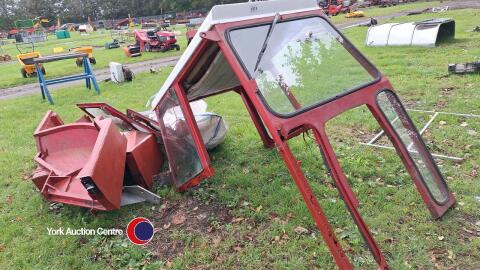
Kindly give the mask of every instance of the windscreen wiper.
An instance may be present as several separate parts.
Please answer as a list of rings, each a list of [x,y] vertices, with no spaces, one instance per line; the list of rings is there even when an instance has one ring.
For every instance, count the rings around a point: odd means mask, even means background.
[[[257,58],[256,65],[255,63],[254,73],[256,72],[261,61],[263,57],[267,47],[267,45],[273,32],[276,25],[280,17],[280,14],[277,12],[275,15],[274,19],[271,24],[268,32],[265,39],[260,52]]]

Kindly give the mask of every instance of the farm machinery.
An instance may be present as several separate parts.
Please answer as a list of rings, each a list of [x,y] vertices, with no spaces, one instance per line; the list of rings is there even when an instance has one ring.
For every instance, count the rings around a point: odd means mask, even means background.
[[[35,47],[33,42],[29,43],[15,43],[17,49],[19,53],[16,57],[21,66],[20,72],[23,78],[31,77],[36,76],[36,72],[35,65],[33,60],[36,58],[41,57],[40,53],[35,51]],[[42,64],[39,64],[42,73],[45,75],[46,73],[45,69]]]
[[[154,178],[170,184],[178,191],[184,191],[213,176],[215,160],[210,159],[208,150],[215,136],[204,134],[198,107],[206,106],[197,104],[201,99],[230,92],[240,95],[238,102],[243,103],[264,146],[277,151],[304,201],[317,228],[339,269],[353,269],[353,265],[339,240],[333,227],[321,207],[316,194],[309,183],[316,174],[306,172],[299,157],[305,156],[304,151],[314,152],[319,156],[311,162],[318,162],[318,169],[324,165],[359,232],[379,269],[388,269],[388,263],[360,212],[362,205],[387,202],[372,202],[371,192],[356,194],[350,184],[355,174],[355,168],[345,172],[335,152],[326,126],[327,122],[355,108],[362,107],[372,114],[395,149],[401,161],[433,218],[441,218],[455,203],[455,199],[436,163],[390,82],[330,21],[314,0],[276,0],[214,6],[161,88],[151,101],[151,110],[142,114],[127,110],[126,116],[104,104],[79,105],[88,115],[71,124],[65,124],[52,112],[47,113],[35,133],[38,153],[35,160],[39,166],[33,180],[46,199],[99,210],[114,210],[121,206],[124,183],[132,182],[149,190]],[[312,143],[303,147],[291,147],[292,139],[302,136],[311,137]]]
[[[88,54],[88,59],[91,64],[96,64],[96,60],[93,54],[93,47],[91,46],[86,46],[82,47],[78,47],[70,49],[71,52],[77,52],[84,53]],[[76,64],[79,68],[80,67],[83,65],[83,57],[82,59],[81,57],[76,59]]]
[[[187,25],[186,23],[187,29],[186,34],[187,44],[190,44],[191,41],[197,32],[197,28],[200,26],[204,19],[205,18],[193,18],[195,19],[190,19],[190,21]]]
[[[104,47],[106,48],[104,49],[110,49],[119,48],[120,46],[119,40],[117,39],[113,39],[112,41],[108,42],[106,42]]]
[[[14,22],[16,31],[15,37],[16,41],[22,43],[33,43],[42,42],[47,40],[47,28],[46,27],[49,20],[43,17],[41,17],[31,20],[17,20]]]
[[[345,13],[346,14],[351,12],[351,2],[346,0],[328,0],[328,2],[326,1],[322,2],[322,7],[325,13],[330,16],[335,16],[341,13]]]
[[[363,17],[365,16],[363,11],[357,11],[359,10],[355,11],[352,10],[346,14],[345,17],[348,18],[358,18]]]
[[[178,44],[174,33],[167,31],[159,31],[157,28],[152,30],[135,30],[134,34],[136,42],[142,52],[145,51],[149,52],[156,51],[165,52],[171,50],[180,50],[180,46]]]
[[[132,35],[134,34],[128,30],[111,30],[110,33],[112,40],[113,41],[106,42],[104,47],[107,49],[119,48],[121,43],[122,44],[127,42],[131,40]]]
[[[0,40],[0,62],[4,62],[9,61],[11,60],[11,56],[5,53],[5,52],[2,46],[4,45],[4,41],[2,40]]]
[[[191,44],[190,43],[193,39],[197,32],[197,30],[193,28],[191,28],[187,30],[186,33],[187,44]]]
[[[135,44],[136,45],[128,45],[125,47],[123,47],[123,50],[126,56],[129,57],[137,57],[142,55],[142,52],[140,46]]]

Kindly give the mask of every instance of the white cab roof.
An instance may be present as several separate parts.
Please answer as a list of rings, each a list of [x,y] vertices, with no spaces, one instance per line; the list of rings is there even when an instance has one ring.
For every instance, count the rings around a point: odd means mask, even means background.
[[[319,9],[316,0],[270,0],[272,1],[249,2],[224,5],[218,5],[213,7],[199,28],[195,36],[181,57],[157,94],[153,97],[152,108],[155,108],[161,99],[170,87],[200,44],[201,42],[200,33],[210,30],[215,24],[246,20],[257,18],[273,16],[277,13],[286,14],[311,10]]]

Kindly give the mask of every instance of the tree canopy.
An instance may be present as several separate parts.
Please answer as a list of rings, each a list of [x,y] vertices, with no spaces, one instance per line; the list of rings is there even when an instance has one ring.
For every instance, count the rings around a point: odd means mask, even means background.
[[[139,17],[157,15],[172,12],[178,12],[207,9],[216,4],[239,2],[245,2],[246,0],[163,0],[0,0],[0,29],[6,30],[14,27],[14,21],[18,20],[31,19],[42,16],[49,18],[54,24],[59,17],[62,23],[73,22],[86,22],[89,16],[93,20],[126,18],[129,14],[133,17]]]

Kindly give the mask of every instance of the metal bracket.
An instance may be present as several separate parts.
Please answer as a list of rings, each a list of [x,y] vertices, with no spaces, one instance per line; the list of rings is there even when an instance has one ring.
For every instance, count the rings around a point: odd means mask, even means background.
[[[157,195],[147,190],[140,186],[136,185],[132,186],[124,186],[123,189],[121,200],[121,206],[139,203],[144,202],[148,202],[154,204],[160,204],[160,197]]]
[[[200,35],[201,38],[216,42],[220,41],[220,38],[217,32],[215,31],[211,30],[206,32],[201,32]]]

